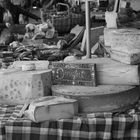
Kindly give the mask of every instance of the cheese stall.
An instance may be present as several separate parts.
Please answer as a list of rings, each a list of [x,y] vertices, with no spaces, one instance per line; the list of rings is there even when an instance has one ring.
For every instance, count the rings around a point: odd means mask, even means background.
[[[57,140],[63,139],[88,140],[109,140],[140,139],[139,127],[140,121],[140,73],[139,69],[140,55],[140,21],[140,15],[138,10],[131,13],[127,12],[134,8],[135,1],[131,4],[130,1],[117,0],[103,1],[108,3],[108,5],[103,13],[103,19],[99,19],[106,24],[100,27],[92,27],[91,13],[95,13],[90,6],[93,5],[100,6],[100,0],[96,1],[92,0],[87,0],[83,1],[68,1],[71,5],[84,6],[85,24],[79,25],[73,24],[70,28],[65,24],[68,19],[73,17],[70,8],[67,4],[58,3],[67,11],[61,12],[45,9],[43,8],[39,10],[41,18],[40,23],[32,23],[24,24],[24,34],[16,34],[16,40],[8,44],[3,44],[0,53],[1,60],[0,79],[0,137],[1,140]],[[61,24],[55,24],[58,18]],[[60,26],[64,27],[60,32]],[[68,31],[64,35],[64,29]],[[125,16],[129,13],[129,17]],[[133,7],[131,9],[129,4]],[[62,23],[62,16],[64,21]]]

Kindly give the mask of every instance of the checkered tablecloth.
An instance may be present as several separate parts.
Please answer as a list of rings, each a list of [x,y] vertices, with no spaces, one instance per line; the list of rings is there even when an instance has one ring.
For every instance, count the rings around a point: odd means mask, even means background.
[[[15,106],[14,106],[0,105],[0,140],[5,140],[6,139],[6,135],[5,128],[6,123],[13,113],[13,117],[14,116],[13,112],[15,112],[16,108]]]
[[[111,113],[101,113],[91,114],[86,117],[81,116],[75,117],[72,119],[62,119],[55,121],[48,121],[41,123],[35,123],[25,118],[18,118],[17,115],[22,107],[17,106],[15,107],[1,106],[0,109],[0,140],[140,140],[140,115],[139,113],[135,113],[130,115],[123,114],[115,115]]]

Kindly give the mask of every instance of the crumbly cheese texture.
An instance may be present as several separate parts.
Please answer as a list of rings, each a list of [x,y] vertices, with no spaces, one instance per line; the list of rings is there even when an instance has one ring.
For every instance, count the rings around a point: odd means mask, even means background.
[[[44,70],[26,71],[22,71],[13,69],[9,70],[8,69],[6,70],[1,70],[0,73],[0,103],[3,104],[11,104],[9,105],[23,104],[26,102],[39,97],[45,96],[50,94],[51,82],[51,70]]]

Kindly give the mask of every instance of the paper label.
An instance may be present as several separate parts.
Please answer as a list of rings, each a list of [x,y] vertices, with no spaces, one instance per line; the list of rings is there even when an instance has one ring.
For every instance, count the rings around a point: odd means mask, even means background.
[[[53,84],[57,84],[70,85],[89,86],[96,86],[95,73],[95,64],[83,64],[67,63],[53,62],[52,65],[52,70]]]

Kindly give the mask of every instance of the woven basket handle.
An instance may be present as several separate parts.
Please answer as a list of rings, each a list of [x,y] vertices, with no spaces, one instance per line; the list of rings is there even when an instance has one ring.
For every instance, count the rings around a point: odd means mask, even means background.
[[[70,15],[70,8],[68,4],[62,3],[57,3],[56,7],[59,6],[65,6],[67,9],[68,15]]]

